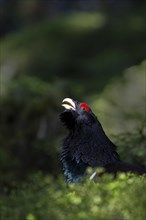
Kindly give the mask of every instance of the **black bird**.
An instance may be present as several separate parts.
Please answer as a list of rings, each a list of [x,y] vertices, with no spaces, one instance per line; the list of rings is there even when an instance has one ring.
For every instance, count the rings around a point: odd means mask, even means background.
[[[100,123],[97,118],[89,107],[86,103],[81,103],[70,98],[65,98],[62,103],[62,105],[66,110],[60,114],[60,118],[65,127],[70,131],[67,136],[63,141],[62,149],[61,154],[61,160],[63,167],[63,171],[67,181],[70,182],[80,182],[86,174],[87,167],[97,168],[98,167],[103,167],[107,172],[116,174],[119,171],[124,172],[128,172],[130,171],[136,173],[142,174],[146,172],[145,168],[136,166],[122,162],[117,152],[116,151],[116,147],[110,140],[106,135]]]

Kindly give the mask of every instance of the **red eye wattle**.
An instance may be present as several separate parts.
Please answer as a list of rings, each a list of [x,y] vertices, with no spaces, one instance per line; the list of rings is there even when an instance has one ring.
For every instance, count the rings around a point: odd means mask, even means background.
[[[89,106],[85,103],[81,103],[80,106],[80,108],[86,111],[87,112],[91,111],[90,110]]]

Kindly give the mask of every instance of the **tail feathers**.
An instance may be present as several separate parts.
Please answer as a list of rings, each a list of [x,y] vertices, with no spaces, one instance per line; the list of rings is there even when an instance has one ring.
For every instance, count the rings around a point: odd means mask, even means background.
[[[91,175],[89,179],[92,180],[96,177],[94,176],[101,176],[105,173],[109,173],[114,174],[115,178],[117,176],[115,175],[119,172],[129,173],[128,172],[134,173],[140,175],[146,174],[146,167],[144,166],[137,166],[130,164],[122,162],[118,162],[114,163],[111,163],[104,166],[105,171],[97,173],[96,171]]]
[[[106,172],[111,173],[117,174],[115,173],[120,172],[126,172],[124,173],[129,172],[134,173],[142,175],[142,174],[146,174],[146,167],[144,166],[137,166],[130,164],[122,162],[115,162],[117,163],[113,163],[105,165],[104,167],[106,171]]]

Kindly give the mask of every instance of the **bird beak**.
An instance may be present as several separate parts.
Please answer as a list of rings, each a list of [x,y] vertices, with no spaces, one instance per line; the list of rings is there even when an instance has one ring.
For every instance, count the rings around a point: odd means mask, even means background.
[[[76,108],[75,104],[73,100],[69,98],[65,98],[62,102],[62,105],[65,109],[69,109],[76,110]]]

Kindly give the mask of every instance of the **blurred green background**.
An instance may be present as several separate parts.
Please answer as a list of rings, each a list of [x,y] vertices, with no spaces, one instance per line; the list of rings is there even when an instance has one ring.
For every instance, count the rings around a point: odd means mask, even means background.
[[[2,200],[7,202],[7,193],[23,184],[27,184],[36,175],[42,174],[39,181],[49,175],[55,182],[62,174],[59,158],[61,141],[67,131],[59,123],[59,114],[62,110],[61,103],[63,98],[68,97],[82,101],[87,102],[98,117],[108,135],[118,147],[118,152],[123,160],[138,165],[146,165],[146,131],[145,122],[146,116],[145,112],[146,84],[145,72],[146,68],[146,29],[145,20],[146,2],[128,0],[124,1],[116,0],[99,1],[91,0],[69,1],[23,0],[0,0],[0,82],[0,188],[0,194],[4,196]],[[40,213],[35,216],[32,211],[27,215],[20,218],[21,208],[17,213],[13,213],[14,219],[22,219],[29,220],[44,219]],[[3,206],[1,219],[11,219],[12,211]],[[106,213],[98,213],[98,217],[104,218]],[[56,219],[64,219],[65,216],[57,215]],[[79,219],[85,219],[85,215],[81,216],[75,216]],[[17,196],[15,195],[14,200],[17,204]],[[18,202],[22,196],[18,195]],[[26,214],[29,211],[26,206]],[[125,211],[122,215],[126,217]],[[87,217],[93,218],[93,215]]]

